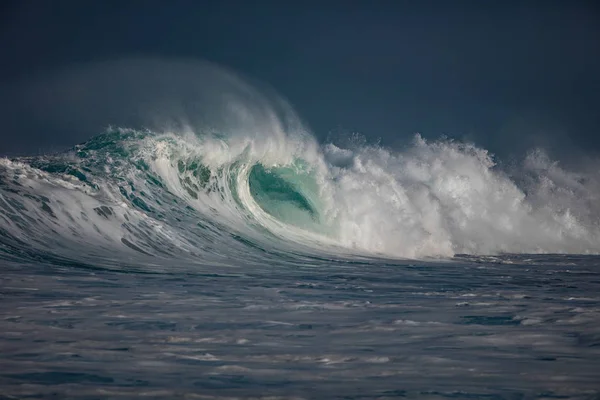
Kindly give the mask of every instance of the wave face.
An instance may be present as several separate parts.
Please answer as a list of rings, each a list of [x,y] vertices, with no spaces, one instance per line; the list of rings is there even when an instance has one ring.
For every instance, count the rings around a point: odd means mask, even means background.
[[[575,174],[563,170],[540,152],[533,152],[512,175],[499,169],[488,152],[473,145],[444,140],[429,143],[417,135],[410,147],[397,152],[355,141],[346,146],[327,144],[320,147],[310,135],[265,134],[261,136],[227,135],[215,132],[178,134],[114,128],[60,155],[0,160],[0,253],[4,258],[35,261],[40,259],[113,266],[123,263],[158,267],[157,258],[228,266],[248,262],[262,263],[275,258],[280,262],[303,256],[372,257],[401,258],[450,257],[456,254],[537,253],[599,253],[600,234],[597,174]]]

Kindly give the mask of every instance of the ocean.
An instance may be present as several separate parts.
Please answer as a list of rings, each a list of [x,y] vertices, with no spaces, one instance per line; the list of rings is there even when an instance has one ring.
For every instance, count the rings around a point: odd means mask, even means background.
[[[244,135],[213,131],[174,133],[113,128],[62,153],[0,160],[0,399],[48,398],[89,399],[120,398],[193,399],[276,398],[319,399],[453,398],[462,399],[600,399],[600,233],[597,173],[570,172],[538,150],[530,153],[524,161],[510,167],[498,164],[489,152],[475,145],[447,139],[428,141],[417,135],[407,147],[393,150],[352,137],[344,143],[320,144],[308,134],[289,135],[274,128],[266,135]]]

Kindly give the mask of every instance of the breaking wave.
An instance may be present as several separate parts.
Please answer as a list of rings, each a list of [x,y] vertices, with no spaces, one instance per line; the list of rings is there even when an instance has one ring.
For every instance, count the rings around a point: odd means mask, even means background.
[[[126,61],[70,71],[47,81],[40,80],[11,91],[12,104],[17,104],[54,132],[77,128],[78,132],[88,131],[99,124],[111,123],[128,128],[112,128],[60,154],[0,159],[0,257],[20,261],[70,263],[119,268],[124,264],[154,269],[191,262],[215,265],[278,264],[306,259],[407,258],[446,258],[461,254],[536,253],[600,253],[600,175],[596,164],[581,172],[569,172],[538,150],[510,169],[499,167],[489,152],[472,144],[444,139],[428,142],[417,134],[409,147],[394,150],[365,142],[357,136],[342,143],[319,144],[285,101],[270,92],[265,95],[224,69],[208,64]]]
[[[309,134],[288,136],[280,132],[258,138],[210,133],[158,133],[146,130],[112,129],[62,154],[0,160],[0,251],[3,257],[34,260],[51,256],[63,260],[111,264],[165,258],[230,265],[276,257],[323,255],[407,258],[450,257],[458,253],[481,254],[510,253],[597,253],[600,249],[600,235],[597,175],[585,176],[564,171],[541,152],[532,152],[519,169],[518,178],[499,169],[488,152],[473,145],[447,140],[428,142],[416,135],[412,145],[399,152],[358,141],[342,147],[330,143],[320,147]]]

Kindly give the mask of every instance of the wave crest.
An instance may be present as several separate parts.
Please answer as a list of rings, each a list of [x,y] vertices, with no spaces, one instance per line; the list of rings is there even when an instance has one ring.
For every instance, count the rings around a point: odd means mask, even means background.
[[[511,175],[501,170],[486,150],[464,143],[447,140],[428,142],[417,135],[411,147],[399,151],[363,144],[343,148],[330,144],[318,147],[312,138],[277,137],[276,147],[273,141],[240,136],[159,134],[148,131],[113,129],[61,155],[0,161],[0,241],[4,256],[31,257],[43,253],[69,259],[117,263],[121,256],[110,258],[106,254],[125,254],[132,260],[165,257],[195,262],[232,263],[264,258],[266,254],[313,254],[347,256],[353,255],[420,258],[427,257],[450,257],[458,253],[481,254],[512,253],[598,253],[600,246],[598,186],[596,175],[567,172],[539,151],[532,152]]]

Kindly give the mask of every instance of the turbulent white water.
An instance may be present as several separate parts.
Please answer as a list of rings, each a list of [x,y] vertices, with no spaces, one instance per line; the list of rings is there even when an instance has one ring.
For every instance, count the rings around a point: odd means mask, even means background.
[[[597,253],[600,249],[597,202],[598,186],[596,175],[582,177],[565,171],[539,153],[531,153],[516,177],[510,177],[496,167],[491,155],[485,150],[472,145],[447,141],[429,143],[417,136],[412,147],[397,153],[376,147],[362,147],[350,150],[343,150],[330,145],[326,147],[325,154],[333,162],[330,168],[335,184],[335,204],[340,216],[340,240],[345,244],[368,250],[407,257],[446,256],[458,253],[482,254],[501,253],[552,253]],[[523,179],[521,186],[515,182],[515,178]]]
[[[600,253],[600,199],[599,163],[575,172],[566,170],[538,149],[508,169],[498,166],[492,154],[476,145],[444,139],[429,142],[417,135],[408,147],[392,149],[374,145],[356,137],[343,143],[318,143],[288,103],[269,91],[259,91],[230,72],[208,64],[125,61],[77,69],[24,85],[14,98],[57,130],[71,125],[91,130],[96,121],[122,123],[123,128],[112,128],[62,154],[0,160],[0,230],[5,253],[56,255],[76,261],[87,257],[106,264],[106,251],[122,253],[131,258],[152,256],[232,263],[248,251],[258,259],[272,252],[401,258],[450,257],[456,254],[540,253]],[[63,93],[50,99],[48,93]]]
[[[305,253],[419,258],[428,257],[450,257],[458,253],[481,254],[514,253],[599,253],[600,238],[597,177],[566,172],[539,152],[532,153],[512,177],[497,168],[490,153],[473,145],[446,140],[428,142],[417,135],[411,146],[398,151],[363,144],[340,147],[330,143],[320,147],[309,135],[289,136],[282,132],[255,137],[143,132],[116,128],[61,155],[0,161],[2,184],[0,225],[8,254],[20,248],[76,259],[108,250],[129,253],[131,257],[147,255],[218,260],[225,254],[235,261],[235,251],[246,252],[248,245],[258,245],[260,249]]]

